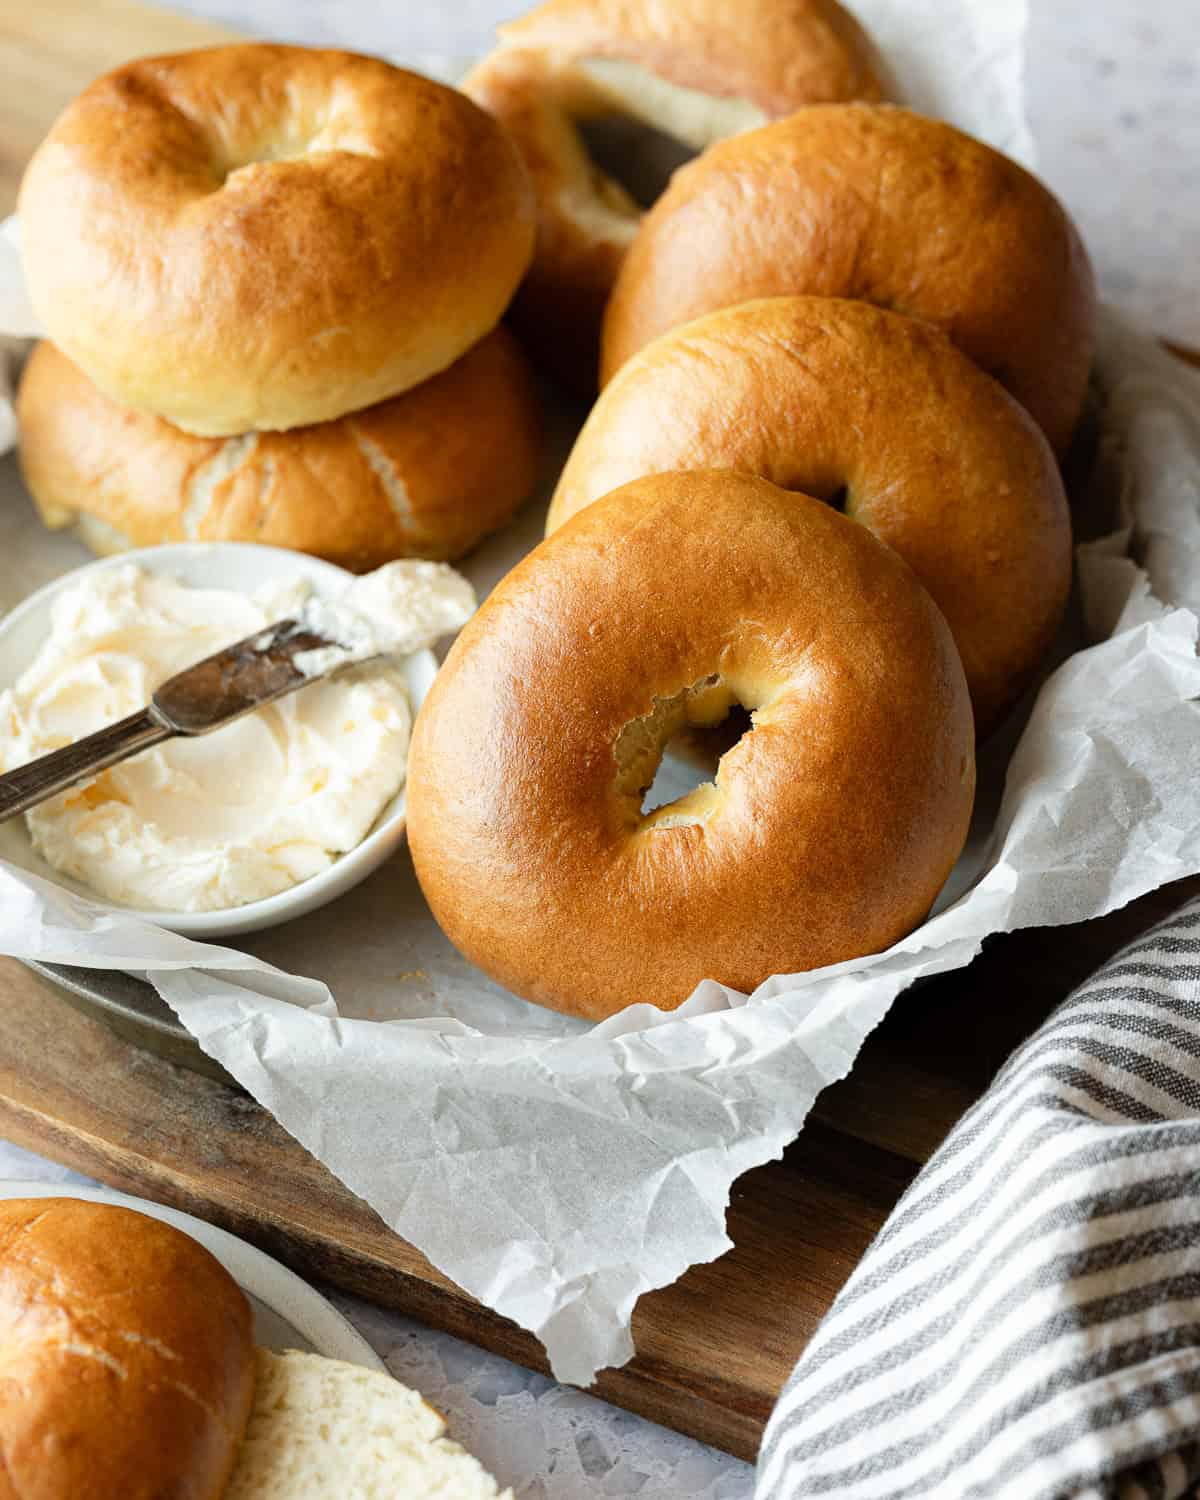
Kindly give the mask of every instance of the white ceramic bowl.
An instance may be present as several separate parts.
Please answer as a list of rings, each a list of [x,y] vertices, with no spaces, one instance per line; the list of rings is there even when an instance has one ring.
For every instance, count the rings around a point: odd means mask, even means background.
[[[0,687],[10,686],[32,660],[49,631],[51,603],[57,593],[86,574],[131,563],[151,572],[168,574],[191,586],[251,592],[268,583],[309,579],[316,591],[339,595],[353,576],[335,565],[288,550],[246,543],[196,543],[165,545],[104,558],[67,573],[30,596],[0,622]],[[207,912],[135,911],[136,915],[181,934],[201,939],[235,936],[286,922],[315,910],[358,884],[399,848],[405,836],[405,792],[403,788],[385,807],[364,840],[318,875],[266,899],[231,908]],[[110,906],[87,887],[50,868],[33,849],[23,817],[0,823],[0,857],[97,903]],[[414,716],[435,677],[438,663],[428,649],[409,657],[402,663]]]
[[[254,1315],[254,1343],[278,1353],[297,1348],[385,1373],[387,1368],[368,1343],[331,1303],[306,1282],[260,1250],[232,1234],[180,1210],[106,1189],[37,1181],[6,1180],[0,1183],[0,1200],[19,1198],[69,1198],[129,1208],[173,1226],[201,1244],[220,1262],[248,1296]]]

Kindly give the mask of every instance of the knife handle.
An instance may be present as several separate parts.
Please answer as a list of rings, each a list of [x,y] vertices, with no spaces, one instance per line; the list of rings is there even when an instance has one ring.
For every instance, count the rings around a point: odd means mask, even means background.
[[[69,745],[48,753],[0,777],[0,822],[6,821],[102,770],[172,737],[175,732],[157,718],[149,707]]]

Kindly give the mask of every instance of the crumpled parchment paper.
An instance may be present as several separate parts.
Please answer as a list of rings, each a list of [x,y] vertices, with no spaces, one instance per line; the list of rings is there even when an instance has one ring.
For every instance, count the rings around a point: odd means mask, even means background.
[[[313,1153],[461,1287],[539,1336],[560,1379],[581,1383],[633,1354],[629,1323],[638,1296],[729,1248],[724,1222],[731,1184],[740,1173],[777,1155],[799,1131],[819,1089],[848,1072],[865,1036],[914,979],[967,965],[990,932],[1095,917],[1200,866],[1200,676],[1195,609],[1200,606],[1200,380],[1110,313],[1104,316],[1099,366],[1103,402],[1100,470],[1120,491],[1119,531],[1080,548],[1080,599],[1091,646],[1078,619],[1063,633],[1058,664],[1039,691],[1004,778],[1004,761],[1020,724],[983,755],[977,831],[933,918],[889,952],[813,973],[771,978],[748,998],[708,981],[674,1014],[642,1004],[594,1028],[507,997],[454,953],[429,918],[404,855],[324,912],[231,949],[195,943],[85,901],[28,870],[0,864],[0,950],[19,957],[143,972],[199,1041]],[[1019,89],[1025,6],[1015,0],[860,0],[856,8],[877,36],[910,100],[1030,160]],[[72,540],[42,533],[12,472],[0,476],[0,556],[23,556],[21,572],[0,567],[0,605],[85,556]],[[536,506],[472,559],[466,571],[484,589],[538,538],[542,511]],[[0,327],[20,332],[19,256],[0,253]]]

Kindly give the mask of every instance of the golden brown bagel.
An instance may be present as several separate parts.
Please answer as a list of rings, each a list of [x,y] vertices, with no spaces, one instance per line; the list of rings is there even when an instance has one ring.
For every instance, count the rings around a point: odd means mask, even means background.
[[[290,431],[212,440],[187,434],[159,418],[120,406],[105,396],[49,341],[38,345],[26,367],[18,394],[19,456],[25,480],[48,526],[74,525],[85,542],[100,553],[185,540],[253,541],[308,552],[360,572],[399,557],[454,558],[508,520],[534,486],[539,466],[540,410],[526,360],[510,334],[497,328],[447,370],[405,394],[339,420]]]
[[[625,253],[643,212],[628,191],[591,158],[578,124],[602,116],[625,116],[662,130],[693,150],[813,103],[882,96],[883,90],[871,42],[851,15],[834,0],[678,0],[648,5],[639,0],[551,0],[499,29],[500,47],[465,77],[462,88],[503,123],[518,144],[535,185],[538,204],[538,241],[534,261],[512,309],[513,324],[540,363],[582,395],[595,392],[602,312]]]
[[[250,1409],[254,1379],[250,1307],[237,1285],[212,1256],[191,1238],[166,1224],[127,1209],[66,1198],[0,1202],[0,1500],[61,1500],[65,1497],[119,1497],[123,1500],[216,1500],[223,1494]]]
[[[99,79],[66,108],[28,166],[18,201],[31,302],[51,337],[113,400],[160,415],[188,431],[213,436],[293,427],[328,420],[400,393],[447,367],[498,322],[531,257],[534,233],[533,193],[514,145],[489,117],[461,94],[424,78],[356,54],[260,44],[244,44],[132,62]]]
[[[827,506],[748,475],[700,472],[643,477],[580,512],[533,551],[504,579],[458,638],[418,717],[409,760],[409,836],[418,877],[437,921],[465,955],[517,995],[595,1020],[640,1000],[675,1008],[707,976],[747,992],[771,974],[804,970],[885,948],[920,923],[962,848],[974,794],[973,726],[962,667],[942,615],[898,555]],[[715,782],[644,817],[639,809],[667,738],[687,723],[716,723],[736,700],[753,712],[753,728],[721,760]]]
[[[640,351],[618,371],[591,412],[562,473],[547,519],[548,533],[607,492],[641,475],[680,469],[734,469],[759,475],[784,488],[832,500],[904,557],[941,609],[959,646],[981,734],[993,726],[1026,686],[1062,618],[1071,579],[1071,530],[1067,502],[1052,451],[1027,413],[932,326],[861,303],[831,299],[780,297],[724,309],[674,329]]]
[[[848,104],[816,107],[716,146],[681,170],[647,216],[625,260],[605,316],[601,380],[608,380],[635,352],[670,328],[721,307],[766,296],[804,294],[861,299],[933,322],[1028,409],[1061,457],[1068,444],[1083,402],[1093,348],[1094,286],[1088,257],[1067,214],[1046,188],[1013,161],[942,123],[887,105]]]

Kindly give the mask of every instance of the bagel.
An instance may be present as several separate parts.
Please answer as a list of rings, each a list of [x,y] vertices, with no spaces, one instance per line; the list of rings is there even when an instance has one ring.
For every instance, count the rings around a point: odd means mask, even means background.
[[[49,335],[107,396],[200,435],[220,436],[314,424],[394,396],[446,368],[498,322],[530,260],[535,228],[533,192],[514,145],[490,117],[458,92],[380,61],[348,53],[248,43],[134,61],[97,80],[66,108],[28,165],[18,202],[30,299]]]
[[[458,637],[417,719],[409,760],[409,836],[416,872],[435,918],[458,949],[501,984],[530,1000],[597,1021],[639,1001],[675,1008],[707,977],[748,992],[770,975],[805,970],[886,948],[922,921],[962,848],[974,796],[972,712],[960,660],[943,617],[902,560],[867,531],[820,502],[734,472],[645,476],[586,508],[539,545],[500,584]],[[752,712],[752,729],[721,759],[715,781],[647,815],[640,810],[667,739],[684,725],[717,723],[736,702]]]
[[[615,115],[658,129],[694,151],[809,104],[857,98],[878,99],[884,91],[871,42],[856,21],[834,0],[744,0],[735,8],[716,0],[677,0],[650,7],[625,0],[552,0],[498,30],[501,46],[463,79],[463,90],[499,119],[518,144],[535,186],[538,206],[538,242],[532,266],[512,308],[512,323],[539,363],[583,396],[595,393],[602,311],[643,212],[634,197],[592,157],[579,125]]]
[[[501,1491],[479,1463],[446,1435],[446,1420],[417,1394],[383,1372],[295,1351],[278,1355],[259,1349],[255,1400],[234,1473],[222,1500],[514,1500],[510,1489]]]
[[[861,303],[815,297],[778,298],[737,305],[698,319],[661,336],[622,367],[593,408],[562,473],[547,519],[548,532],[611,490],[644,474],[683,469],[733,469],[760,475],[785,489],[832,500],[905,558],[945,615],[962,658],[980,733],[994,726],[1027,685],[1062,619],[1071,580],[1071,525],[1061,479],[1050,447],[1027,413],[932,326]]]
[[[105,395],[52,343],[41,342],[26,365],[18,396],[19,457],[24,477],[47,526],[74,526],[84,542],[101,554],[180,540],[253,541],[305,551],[360,572],[400,557],[455,558],[507,521],[535,484],[539,467],[540,411],[527,361],[509,333],[497,328],[447,370],[405,394],[341,419],[292,431],[213,439],[188,435],[158,417],[119,406]]]
[[[250,1410],[255,1378],[250,1306],[238,1286],[211,1255],[188,1236],[160,1221],[120,1207],[68,1199],[10,1199],[0,1203],[0,1341],[3,1345],[3,1394],[0,1398],[0,1495],[28,1500],[59,1500],[66,1496],[121,1497],[126,1500],[216,1500],[223,1495]]]
[[[1089,260],[1069,217],[1049,191],[1017,164],[949,126],[890,105],[846,104],[816,107],[718,145],[679,171],[646,218],[624,262],[603,322],[602,381],[607,381],[632,355],[670,328],[722,307],[762,297],[799,293],[860,299],[932,322],[1027,408],[1060,456],[1065,452],[1082,406],[1092,357],[1095,294]]]

